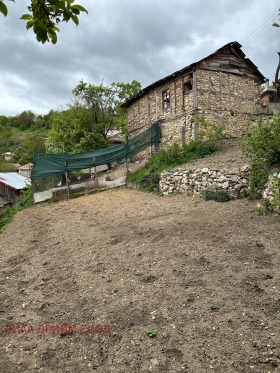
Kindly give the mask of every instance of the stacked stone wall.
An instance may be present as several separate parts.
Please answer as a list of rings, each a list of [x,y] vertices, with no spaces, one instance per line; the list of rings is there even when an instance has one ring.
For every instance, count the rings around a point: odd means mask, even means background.
[[[264,199],[268,199],[272,204],[272,209],[277,212],[280,213],[280,205],[279,207],[280,199],[280,172],[274,172],[273,174],[269,176],[269,180],[267,185],[265,189],[262,193],[262,195]],[[275,200],[279,202],[275,205]]]
[[[168,194],[177,193],[202,194],[204,190],[208,189],[216,191],[222,190],[227,192],[232,199],[241,198],[248,194],[247,193],[249,188],[249,175],[250,167],[246,165],[238,169],[224,170],[204,168],[186,169],[176,169],[169,172],[165,172],[161,174],[160,183],[159,182],[160,191]]]

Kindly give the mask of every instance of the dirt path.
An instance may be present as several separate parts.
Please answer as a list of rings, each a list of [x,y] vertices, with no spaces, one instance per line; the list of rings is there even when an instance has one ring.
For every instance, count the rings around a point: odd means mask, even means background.
[[[1,255],[0,334],[0,373],[30,372],[55,373],[61,372],[138,373],[157,372],[164,373],[245,372],[264,373],[280,371],[280,221],[279,216],[258,216],[251,204],[245,201],[234,201],[224,204],[206,202],[183,195],[164,197],[124,189],[108,191],[50,205],[40,206],[19,213],[0,238]],[[93,333],[92,325],[102,325],[101,334]],[[157,330],[157,335],[152,339],[146,334],[146,330]],[[25,333],[12,333],[17,324]],[[54,328],[66,323],[65,331]],[[70,326],[76,326],[76,332],[69,334]]]

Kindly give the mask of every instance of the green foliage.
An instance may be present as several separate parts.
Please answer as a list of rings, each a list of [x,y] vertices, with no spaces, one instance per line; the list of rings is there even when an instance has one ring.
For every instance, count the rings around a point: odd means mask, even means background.
[[[97,86],[92,84],[87,84],[82,81],[72,90],[75,97],[75,103],[70,106],[68,110],[63,112],[53,114],[51,119],[52,125],[48,135],[47,145],[48,151],[55,152],[62,152],[75,153],[103,148],[109,146],[110,142],[107,137],[108,131],[114,129],[118,129],[125,133],[127,119],[125,110],[121,108],[121,104],[141,89],[141,84],[135,81],[131,83],[113,83],[107,86],[102,84]]]
[[[2,154],[7,151],[11,151],[11,149],[14,145],[13,133],[12,132],[11,128],[7,127],[1,127],[0,130],[1,130],[0,143],[0,150],[1,154]]]
[[[15,165],[8,162],[2,161],[4,162],[0,162],[0,172],[16,172],[16,167]]]
[[[259,189],[264,189],[265,186],[268,181],[270,171],[268,166],[264,164],[260,163],[258,164],[252,164],[252,165],[249,177],[250,183],[251,188],[253,191]]]
[[[230,199],[229,195],[226,191],[218,190],[216,191],[207,189],[203,191],[203,196],[205,200],[212,200],[218,202],[225,203],[223,202],[228,202]]]
[[[157,334],[157,330],[151,329],[152,330],[147,330],[146,333],[150,338],[154,338]]]
[[[254,131],[252,135],[246,135],[241,139],[240,144],[242,150],[250,159],[252,164],[263,163],[267,165],[267,166],[271,166],[273,163],[280,162],[280,115],[278,115],[267,121],[259,120],[257,126]]]
[[[34,32],[38,41],[44,43],[50,40],[54,45],[57,41],[57,33],[60,29],[56,26],[62,22],[67,22],[71,19],[77,26],[79,23],[78,15],[82,12],[88,12],[85,8],[78,4],[74,4],[74,0],[30,0],[30,6],[27,7],[30,13],[22,15],[21,19],[26,21],[26,28],[28,29],[33,28],[33,32]],[[4,3],[3,0],[0,0],[0,13],[7,17],[8,11],[7,7]]]
[[[16,205],[18,211],[22,210],[26,208],[32,207],[34,203],[32,190],[31,186],[21,191],[21,195],[19,200]]]
[[[259,207],[258,211],[259,215],[263,216],[267,214],[267,212],[271,209],[272,205],[270,200],[268,199],[263,199],[261,207]]]
[[[44,153],[46,152],[45,139],[43,138],[39,135],[35,133],[25,138],[21,146],[17,149],[13,158],[16,161],[23,165],[24,164],[31,162],[33,162],[34,153]]]
[[[220,140],[226,137],[225,132],[226,128],[226,124],[221,124],[209,123],[204,116],[198,115],[194,116],[194,120],[198,127],[199,131],[199,138],[202,140],[207,141],[205,140],[213,141]]]
[[[103,137],[105,137],[110,129],[121,129],[125,134],[127,119],[126,110],[121,107],[122,104],[130,98],[137,94],[141,89],[141,84],[134,80],[130,83],[126,83],[114,82],[107,86],[102,84],[98,85],[90,84],[80,81],[78,85],[73,90],[73,94],[78,102],[91,111],[93,123],[101,125]]]
[[[211,304],[210,309],[213,311],[218,311],[219,310],[219,306],[215,304]]]
[[[7,6],[5,5],[3,1],[0,1],[0,13],[1,13],[5,16],[7,16],[8,12]]]
[[[213,143],[198,141],[191,141],[188,145],[181,146],[176,142],[175,142],[167,148],[161,150],[150,158],[145,168],[134,173],[129,174],[128,179],[133,182],[142,183],[143,177],[147,174],[155,174],[160,173],[165,170],[171,169],[179,165],[190,162],[210,154],[214,152],[216,148]]]
[[[88,109],[77,103],[71,106],[70,106],[68,110],[54,114],[52,118],[52,127],[48,133],[47,142],[47,148],[49,152],[61,152],[75,153],[107,147],[110,143],[103,134],[103,125],[101,124],[94,123],[91,110]]]
[[[275,115],[271,119],[266,121],[262,119],[259,120],[252,135],[247,135],[242,138],[239,144],[244,153],[249,157],[251,164],[250,178],[251,194],[254,197],[260,197],[260,195],[254,192],[258,190],[264,189],[268,181],[270,175],[275,168],[275,164],[280,164],[280,115]],[[280,208],[280,192],[276,191],[276,194],[272,200],[263,200],[263,204],[259,209],[259,214],[264,215],[270,210],[276,209],[276,210]],[[280,190],[280,186],[279,184],[278,190]]]
[[[35,121],[35,114],[31,111],[24,111],[19,115],[17,119],[18,121],[18,127],[22,130],[24,130],[32,127]]]
[[[25,190],[21,191],[21,195],[19,200],[16,205],[10,208],[1,216],[0,217],[0,233],[2,233],[5,226],[5,225],[9,223],[16,214],[17,212],[29,207],[33,207],[33,196],[31,187],[30,187]]]

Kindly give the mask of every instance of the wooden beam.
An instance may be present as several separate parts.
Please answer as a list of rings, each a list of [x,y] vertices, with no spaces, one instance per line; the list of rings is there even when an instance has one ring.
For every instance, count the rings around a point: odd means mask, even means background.
[[[208,102],[208,109],[212,108],[211,107],[210,98],[210,92],[211,82],[210,75],[210,71],[208,71],[208,90],[207,94]]]
[[[219,97],[220,111],[222,108],[222,91],[221,76],[221,72],[219,72]]]
[[[198,106],[197,88],[197,78],[196,71],[194,71],[193,74],[193,94],[194,110],[197,110]]]
[[[231,86],[230,81],[230,75],[228,75],[228,90],[229,104],[230,110],[231,108],[231,93],[230,84]]]

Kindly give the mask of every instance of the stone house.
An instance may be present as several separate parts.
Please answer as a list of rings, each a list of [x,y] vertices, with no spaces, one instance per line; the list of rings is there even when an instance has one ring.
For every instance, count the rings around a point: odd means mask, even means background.
[[[195,115],[204,116],[209,124],[224,124],[229,135],[235,138],[248,131],[250,120],[257,116],[259,107],[259,86],[266,80],[252,61],[247,58],[241,49],[241,45],[237,42],[232,42],[225,45],[209,56],[155,82],[143,89],[135,96],[126,102],[123,107],[127,108],[128,116],[128,128],[129,138],[136,136],[155,122],[160,122],[162,131],[162,146],[167,145],[176,140],[183,144],[199,137],[199,129],[194,120]]]

